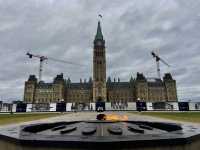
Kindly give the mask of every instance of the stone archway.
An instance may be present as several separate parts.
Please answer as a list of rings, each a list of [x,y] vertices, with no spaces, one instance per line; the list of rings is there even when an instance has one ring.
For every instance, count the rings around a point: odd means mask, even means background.
[[[97,101],[98,102],[103,102],[103,98],[100,96],[98,96]]]

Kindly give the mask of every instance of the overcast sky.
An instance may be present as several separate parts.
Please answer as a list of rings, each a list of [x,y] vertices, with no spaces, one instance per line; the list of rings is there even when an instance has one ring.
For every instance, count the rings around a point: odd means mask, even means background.
[[[98,19],[98,14],[102,14],[103,17],[101,22],[104,38],[106,42],[107,72],[107,76],[119,78],[123,81],[129,81],[131,76],[135,77],[137,72],[142,72],[148,77],[156,77],[156,66],[155,61],[150,54],[151,50],[159,49],[160,56],[172,66],[170,68],[161,63],[161,73],[172,72],[173,78],[177,80],[178,95],[179,99],[183,99],[192,98],[200,101],[200,10],[200,1],[194,0],[129,0],[102,0],[100,1],[90,0],[10,0],[0,0],[0,96],[0,100],[18,99],[22,99],[23,95],[24,81],[28,79],[29,74],[35,74],[38,76],[39,59],[30,59],[25,55],[27,51],[38,54],[85,65],[85,67],[75,66],[59,62],[49,61],[44,64],[43,78],[45,82],[51,82],[56,75],[63,72],[66,79],[70,77],[73,82],[79,82],[81,78],[88,78],[92,76],[92,54],[93,42],[96,31]]]

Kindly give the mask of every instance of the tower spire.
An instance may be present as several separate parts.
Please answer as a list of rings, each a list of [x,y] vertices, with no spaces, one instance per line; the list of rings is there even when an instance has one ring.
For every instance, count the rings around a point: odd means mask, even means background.
[[[103,34],[102,33],[100,21],[98,21],[97,34],[96,32],[95,40],[103,40]]]

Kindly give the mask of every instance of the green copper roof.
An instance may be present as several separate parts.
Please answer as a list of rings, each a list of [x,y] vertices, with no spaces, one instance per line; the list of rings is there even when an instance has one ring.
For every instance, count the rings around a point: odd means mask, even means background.
[[[103,40],[103,35],[101,29],[100,20],[98,23],[97,32],[95,38],[95,40]]]

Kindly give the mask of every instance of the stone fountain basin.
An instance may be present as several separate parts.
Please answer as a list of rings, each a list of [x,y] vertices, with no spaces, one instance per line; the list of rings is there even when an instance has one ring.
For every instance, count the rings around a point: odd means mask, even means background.
[[[165,150],[165,149],[178,150],[185,149],[198,150],[198,147],[200,147],[200,131],[199,127],[195,126],[181,125],[172,123],[160,122],[134,121],[99,121],[96,120],[92,121],[78,121],[62,122],[48,123],[32,124],[7,128],[0,128],[0,146],[5,150],[9,150],[14,147],[17,150],[31,150],[36,149],[40,150],[52,149],[56,150],[77,149],[131,149],[137,150],[141,149],[146,150],[160,149]]]

